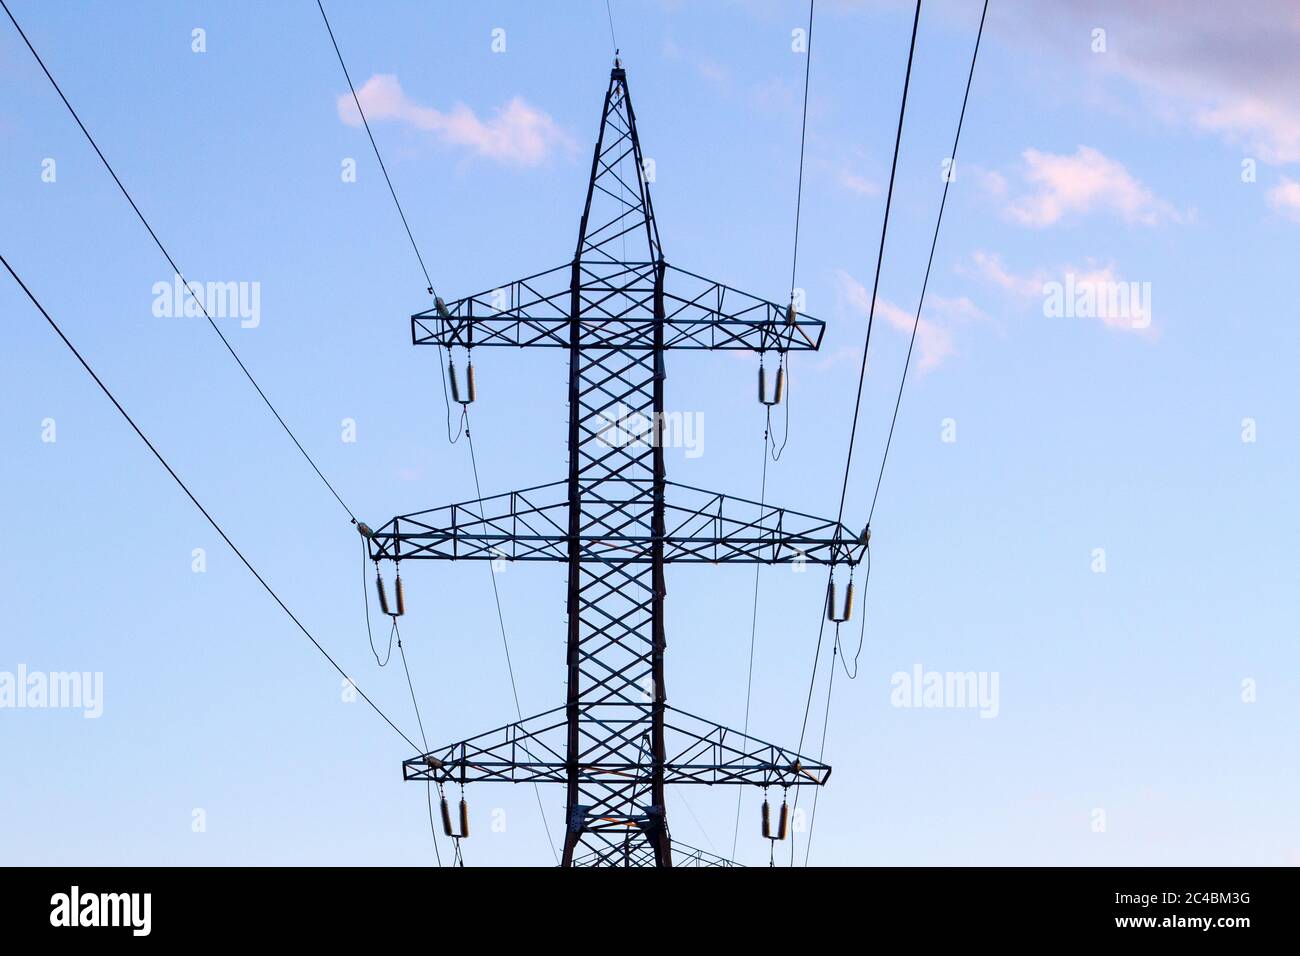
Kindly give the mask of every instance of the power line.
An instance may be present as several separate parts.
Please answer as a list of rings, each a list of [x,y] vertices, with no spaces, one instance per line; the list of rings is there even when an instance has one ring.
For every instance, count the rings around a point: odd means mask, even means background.
[[[611,43],[617,55],[618,49],[618,45],[615,34],[615,31],[610,0],[605,0],[611,40]]]
[[[836,523],[842,522],[850,470],[861,407],[862,396],[881,273],[901,141],[921,7],[921,0],[917,0],[912,30],[888,185],[866,331],[863,349],[843,481]]]
[[[842,523],[848,480],[860,411],[870,341],[882,265],[900,149],[921,9],[921,0],[917,0],[912,27],[887,191],[867,324],[842,488],[836,522],[837,527]],[[824,606],[820,609],[821,619],[806,703],[800,740],[801,751],[809,715],[825,628],[826,610]],[[827,591],[833,578],[835,568],[832,562],[828,572]],[[791,867],[794,861],[795,840],[791,838]],[[796,811],[800,794],[796,790],[795,805]]]
[[[419,708],[417,696],[415,692],[396,617],[394,617],[392,630],[397,636],[397,644],[410,694],[425,753],[429,753],[428,742]],[[431,830],[431,835],[435,850],[435,854],[439,867],[443,866],[437,836],[437,830],[434,824],[431,801],[431,784],[426,779],[426,800]],[[388,655],[391,657],[391,647]]]
[[[949,188],[956,174],[956,158],[988,7],[988,0],[984,1],[964,91],[952,148],[949,158],[950,164],[943,188],[907,354],[874,492],[867,522],[869,528],[874,512],[898,414],[925,298]],[[863,648],[866,622],[866,597],[869,587],[871,566],[869,547],[866,553],[866,572],[863,589],[864,597],[858,645],[854,655],[854,665],[852,673],[843,665],[849,680],[856,679],[859,669],[859,659]],[[839,628],[837,624],[830,674],[828,682],[824,723],[819,761],[824,759],[826,736],[832,698],[836,658],[839,654]],[[805,867],[808,863],[819,794],[814,794],[814,802],[805,849]]]
[[[797,180],[796,208],[793,238],[791,280],[791,305],[794,300],[801,215],[811,55],[811,47],[815,0],[810,0],[809,9],[801,131]],[[786,395],[784,436],[778,448],[773,431],[771,406],[766,408],[766,419],[763,440],[763,458],[760,487],[759,508],[761,514],[766,502],[766,491],[769,449],[769,439],[773,461],[779,461],[789,437],[789,399]],[[755,653],[758,601],[760,590],[761,564],[756,564],[755,571],[750,646],[746,690],[746,700],[743,733],[748,734],[752,695],[753,668]],[[732,857],[736,852],[743,792],[738,790],[735,824],[733,830]],[[780,357],[783,365],[787,359],[784,354]]]
[[[436,292],[425,264],[372,132],[321,0],[317,0],[318,7],[362,121],[411,245],[426,281],[428,293],[436,297]],[[519,719],[522,720],[517,688],[495,573],[492,574],[492,583],[511,687]],[[468,441],[477,495],[482,499],[482,494],[475,454],[469,428],[468,408],[461,415],[461,428]],[[440,360],[444,398],[448,419],[447,425],[449,442],[454,443],[460,438],[460,430],[454,439],[451,434],[450,401],[447,388],[446,370]],[[558,858],[543,811],[543,822],[553,855]],[[537,793],[539,810],[542,810],[539,792]],[[440,348],[440,356],[445,352]]]
[[[0,253],[0,262],[81,365],[176,483],[233,552],[290,619],[334,668],[360,695],[379,716],[413,749],[416,745],[360,688],[308,630],[245,556],[170,465],[117,399],[16,272],[5,257]]]
[[[518,720],[523,720],[517,686],[495,570],[489,561],[488,566],[496,609],[498,622],[504,650],[512,693]],[[464,431],[470,454],[477,499],[481,501],[483,497],[467,408],[463,412]],[[538,785],[534,782],[533,787],[544,830],[554,858],[559,862],[559,856],[556,850],[540,796]],[[524,744],[523,749],[531,757],[528,746]]]
[[[199,306],[210,327],[217,335],[240,369],[302,455],[339,504],[347,513],[353,524],[357,524],[356,517],[289,427],[206,309],[206,305],[193,292],[180,269],[107,159],[12,13],[4,0],[0,0],[0,4],[29,50],[121,192],[176,275]]]
[[[437,298],[436,290],[405,213],[401,205],[356,90],[321,0],[317,0],[318,8],[362,122],[409,241],[425,280],[427,293]],[[446,378],[446,371],[440,363],[440,370],[449,444],[454,444],[460,437],[459,433],[452,435],[450,401]]]
[[[972,56],[950,158],[949,175],[945,176],[945,181],[924,277],[906,357],[876,484],[868,517],[868,527],[874,513],[897,419],[927,289],[949,188],[956,174],[956,155],[968,101],[981,38],[988,7],[988,0],[985,0]]]

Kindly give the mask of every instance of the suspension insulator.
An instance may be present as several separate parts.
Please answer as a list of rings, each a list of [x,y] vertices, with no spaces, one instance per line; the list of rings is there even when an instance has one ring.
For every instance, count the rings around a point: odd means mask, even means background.
[[[382,613],[386,614],[390,614],[388,599],[384,582],[381,574],[377,567],[375,583],[379,602]]]
[[[837,615],[836,589],[833,578],[828,587],[828,602],[827,606],[828,620],[833,623],[843,623],[851,619],[854,597],[854,585],[851,579],[846,589],[844,605],[842,613]]]
[[[784,368],[779,366],[776,373],[775,386],[772,399],[768,398],[765,367],[760,365],[758,376],[758,397],[761,404],[770,407],[781,403],[784,390]]]
[[[473,403],[476,399],[476,386],[474,366],[471,361],[467,361],[467,369],[466,373],[467,379],[467,388],[468,396],[466,404]]]
[[[435,296],[435,308],[439,316],[443,318],[450,318],[451,315],[444,301],[441,297]]]
[[[784,799],[779,814],[776,840],[786,840],[788,830],[789,810],[788,803]]]
[[[449,837],[456,837],[452,824],[449,805],[447,798],[444,794],[440,799],[440,805],[441,817],[444,829],[445,835]]]
[[[466,800],[462,797],[459,803],[459,812],[460,832],[459,836],[466,839],[470,834],[469,817],[468,808]]]
[[[771,831],[770,806],[766,797],[762,803],[761,812],[761,833],[764,838],[771,839]]]
[[[448,363],[448,370],[450,382],[450,386],[453,400],[460,403],[461,399],[456,368],[453,359],[449,356]]]
[[[401,616],[405,614],[404,585],[399,571],[396,576],[395,586],[396,600],[396,616]]]

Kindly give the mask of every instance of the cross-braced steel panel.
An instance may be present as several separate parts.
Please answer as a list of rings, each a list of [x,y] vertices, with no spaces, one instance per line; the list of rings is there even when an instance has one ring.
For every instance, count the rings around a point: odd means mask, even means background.
[[[402,765],[405,779],[441,784],[491,781],[563,784],[566,796],[563,866],[723,866],[730,862],[671,840],[665,807],[665,785],[821,786],[828,780],[830,767],[666,705],[664,674],[664,567],[670,563],[797,562],[856,565],[865,543],[838,522],[666,481],[663,454],[665,355],[675,349],[816,350],[824,324],[786,307],[669,265],[663,258],[624,70],[615,64],[605,98],[575,255],[569,264],[412,316],[413,341],[450,348],[492,346],[567,348],[569,355],[569,475],[561,482],[396,517],[370,534],[370,554],[376,561],[490,559],[567,562],[567,696],[564,706],[408,759]]]

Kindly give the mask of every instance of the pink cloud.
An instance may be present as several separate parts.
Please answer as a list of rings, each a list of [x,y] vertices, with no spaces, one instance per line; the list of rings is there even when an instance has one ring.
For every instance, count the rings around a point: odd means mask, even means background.
[[[1039,270],[1029,275],[1019,275],[1008,270],[999,255],[978,251],[972,255],[973,269],[962,267],[958,272],[980,278],[1026,302],[1037,301],[1046,317],[1051,315],[1053,298],[1073,317],[1095,320],[1110,328],[1155,338],[1157,331],[1151,323],[1150,283],[1138,283],[1123,279],[1112,264],[1101,266],[1091,262],[1083,267],[1067,265],[1054,270]],[[1081,311],[1078,306],[1084,303],[1090,304]]]
[[[917,371],[927,372],[939,367],[945,359],[956,352],[950,331],[923,316],[916,327]],[[851,307],[864,315],[870,314],[871,292],[844,270],[836,270],[841,292]],[[890,326],[907,336],[911,335],[916,316],[893,303],[877,298],[876,314]],[[929,301],[941,310],[954,310],[972,315],[979,312],[968,299],[944,299],[937,297]]]
[[[556,148],[573,149],[572,140],[549,115],[533,107],[520,97],[513,98],[486,120],[480,119],[470,107],[458,102],[448,113],[417,103],[405,94],[396,76],[391,74],[375,74],[356,92],[368,120],[393,121],[430,133],[446,144],[468,149],[480,156],[515,166],[535,166],[544,162]],[[362,126],[361,118],[350,93],[337,97],[337,110],[341,121],[352,126]]]
[[[1268,191],[1267,197],[1270,205],[1277,211],[1288,218],[1300,221],[1300,183],[1283,176],[1279,184]]]
[[[1032,148],[1024,151],[1024,178],[1030,188],[1028,192],[1010,199],[1005,209],[1010,218],[1023,225],[1039,228],[1054,224],[1069,214],[1104,210],[1118,214],[1124,221],[1144,225],[1154,225],[1167,221],[1179,221],[1183,218],[1172,205],[1158,198],[1132,176],[1120,162],[1107,157],[1092,147],[1080,146],[1073,155],[1047,153]]]

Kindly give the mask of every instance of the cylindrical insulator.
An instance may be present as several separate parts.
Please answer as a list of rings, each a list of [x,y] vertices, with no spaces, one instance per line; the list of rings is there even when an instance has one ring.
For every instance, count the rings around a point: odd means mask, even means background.
[[[785,380],[784,366],[779,366],[776,377],[773,403],[778,405],[782,402]]]
[[[389,614],[389,605],[385,586],[381,575],[377,568],[376,575],[376,589],[381,610],[385,614]]]
[[[758,400],[763,404],[767,404],[766,374],[764,366],[760,365],[758,372]]]
[[[798,313],[797,309],[794,303],[792,301],[787,308],[786,313],[786,321],[788,325],[792,325],[796,324]]]
[[[401,616],[405,614],[404,586],[400,573],[397,573],[395,585],[397,616]]]
[[[474,367],[471,362],[467,362],[467,381],[468,403],[473,403],[476,399],[476,387]]]
[[[787,803],[783,800],[778,820],[777,835],[776,839],[781,840],[785,840],[787,835],[788,829],[789,808]]]
[[[454,359],[449,358],[448,365],[451,392],[454,401],[459,402],[461,401],[457,374]]]
[[[441,816],[445,834],[450,838],[456,835],[453,831],[448,800],[444,794],[440,800],[440,804]]]
[[[470,836],[469,817],[468,808],[466,800],[462,797],[459,803],[459,808],[460,836],[463,838]]]
[[[828,620],[834,622],[836,619],[836,587],[833,579],[829,582],[828,589],[827,608]]]
[[[770,806],[766,798],[765,798],[762,804],[761,813],[761,831],[764,838],[771,838]]]
[[[842,620],[847,621],[851,618],[853,609],[854,597],[854,584],[851,579],[846,589],[844,611],[842,616]]]
[[[435,307],[439,316],[445,318],[449,318],[450,314],[443,299],[441,297],[435,296]]]

